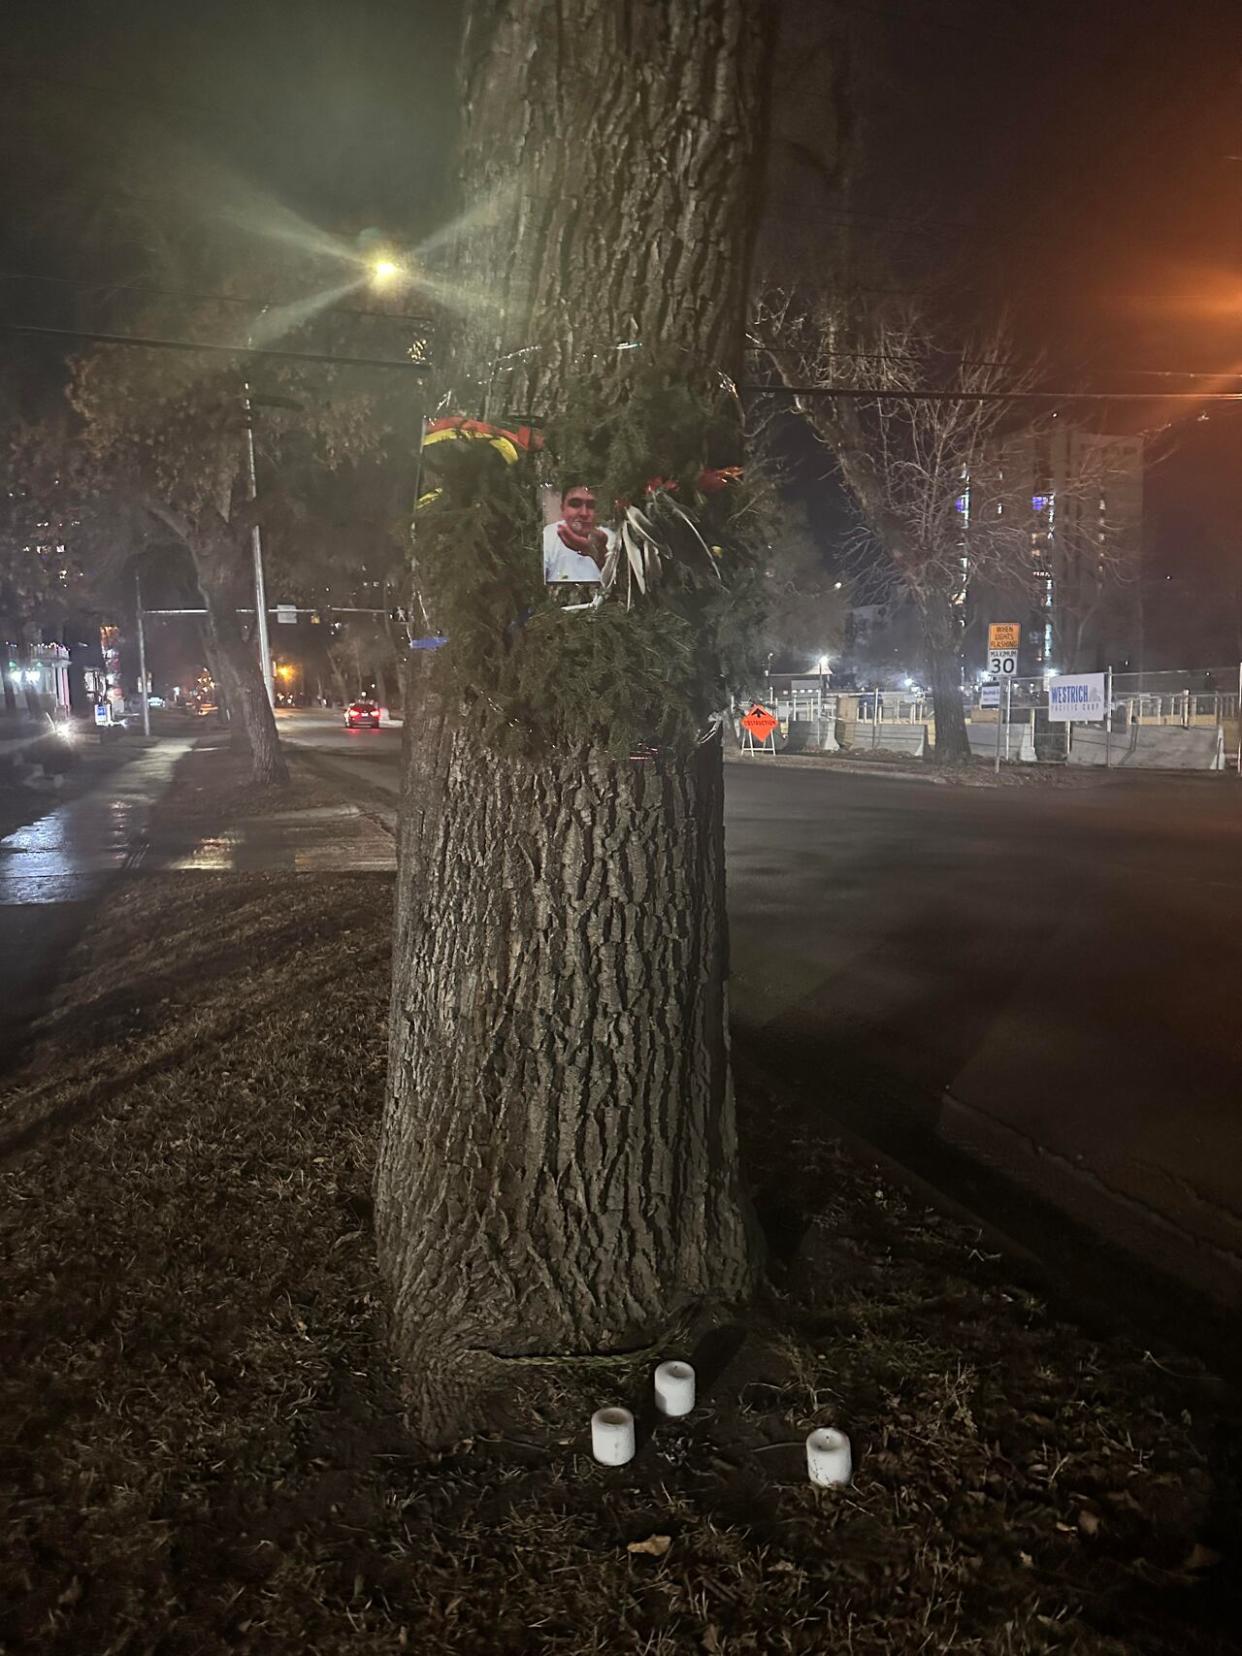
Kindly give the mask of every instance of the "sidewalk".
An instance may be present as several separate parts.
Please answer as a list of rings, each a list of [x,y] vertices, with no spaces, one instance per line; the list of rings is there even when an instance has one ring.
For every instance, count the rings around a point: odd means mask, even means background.
[[[84,757],[66,789],[35,796],[44,813],[0,838],[0,906],[29,903],[53,903],[86,898],[99,889],[101,876],[124,870],[142,857],[152,808],[169,787],[175,767],[194,748],[192,738],[161,740],[128,738],[125,750],[101,749]]]
[[[392,872],[396,866],[394,837],[370,815],[295,770],[295,781],[272,802],[238,779],[240,772],[220,733],[194,730],[181,735],[149,738],[126,736],[124,746],[89,753],[73,776],[70,796],[51,790],[33,801],[45,806],[43,813],[0,838],[0,905],[8,947],[0,953],[0,1071],[14,1059],[61,970],[62,962],[112,881],[128,876],[168,873],[204,877],[233,872],[263,873]],[[185,762],[192,761],[202,781],[188,780],[182,801],[161,806]]]
[[[192,745],[186,742],[163,745],[129,738],[126,743],[87,749],[61,788],[8,790],[8,830],[0,840],[0,910],[6,947],[0,953],[0,1076],[17,1058],[61,971],[62,965],[110,879],[132,865],[140,854],[144,829],[154,805],[168,787],[174,768]]]

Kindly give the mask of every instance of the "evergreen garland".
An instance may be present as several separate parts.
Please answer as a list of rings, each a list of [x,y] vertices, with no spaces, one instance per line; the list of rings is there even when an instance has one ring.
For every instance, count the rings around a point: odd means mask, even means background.
[[[647,746],[679,755],[690,751],[728,701],[730,689],[756,672],[762,635],[761,569],[743,527],[753,519],[751,492],[743,481],[708,494],[698,486],[703,468],[734,464],[740,457],[741,427],[729,402],[687,385],[685,371],[657,364],[582,381],[563,415],[547,427],[543,451],[509,462],[487,441],[440,443],[426,454],[435,489],[418,511],[415,582],[434,628],[448,637],[434,668],[487,743],[533,757],[597,747],[621,758]],[[621,577],[596,607],[565,609],[565,590],[543,586],[539,483],[590,483],[598,494],[601,521],[612,522],[615,502],[648,508],[664,530],[680,520],[646,492],[655,479],[676,485],[670,495],[715,553],[719,578],[704,558],[669,556],[655,585],[642,595]]]

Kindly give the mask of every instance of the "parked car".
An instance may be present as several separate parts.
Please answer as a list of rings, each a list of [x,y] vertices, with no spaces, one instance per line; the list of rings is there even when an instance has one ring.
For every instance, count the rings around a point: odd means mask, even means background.
[[[366,726],[376,729],[380,728],[381,710],[378,703],[369,699],[363,698],[349,704],[345,713],[345,724],[347,729],[357,729]]]

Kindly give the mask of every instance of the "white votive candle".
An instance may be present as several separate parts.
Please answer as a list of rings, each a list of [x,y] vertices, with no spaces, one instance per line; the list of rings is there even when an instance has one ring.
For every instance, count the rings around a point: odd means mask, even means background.
[[[660,1364],[654,1371],[654,1391],[657,1410],[663,1415],[669,1417],[683,1416],[691,1412],[695,1405],[696,1393],[696,1382],[695,1371],[689,1363],[678,1360],[670,1360]]]
[[[635,1453],[635,1433],[633,1416],[629,1410],[621,1407],[606,1407],[595,1412],[591,1420],[593,1457],[599,1462],[608,1465],[621,1465],[630,1461]]]
[[[812,1483],[823,1486],[841,1486],[850,1484],[852,1473],[852,1458],[850,1440],[845,1433],[835,1428],[826,1427],[813,1430],[806,1439],[806,1449],[808,1473]]]

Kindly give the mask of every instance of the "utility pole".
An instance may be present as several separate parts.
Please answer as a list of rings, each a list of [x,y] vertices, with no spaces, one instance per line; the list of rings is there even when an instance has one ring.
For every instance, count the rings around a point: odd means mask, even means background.
[[[150,721],[149,688],[146,661],[144,619],[140,578],[139,572],[135,570],[136,613],[142,711],[143,733],[148,738],[151,734]]]

